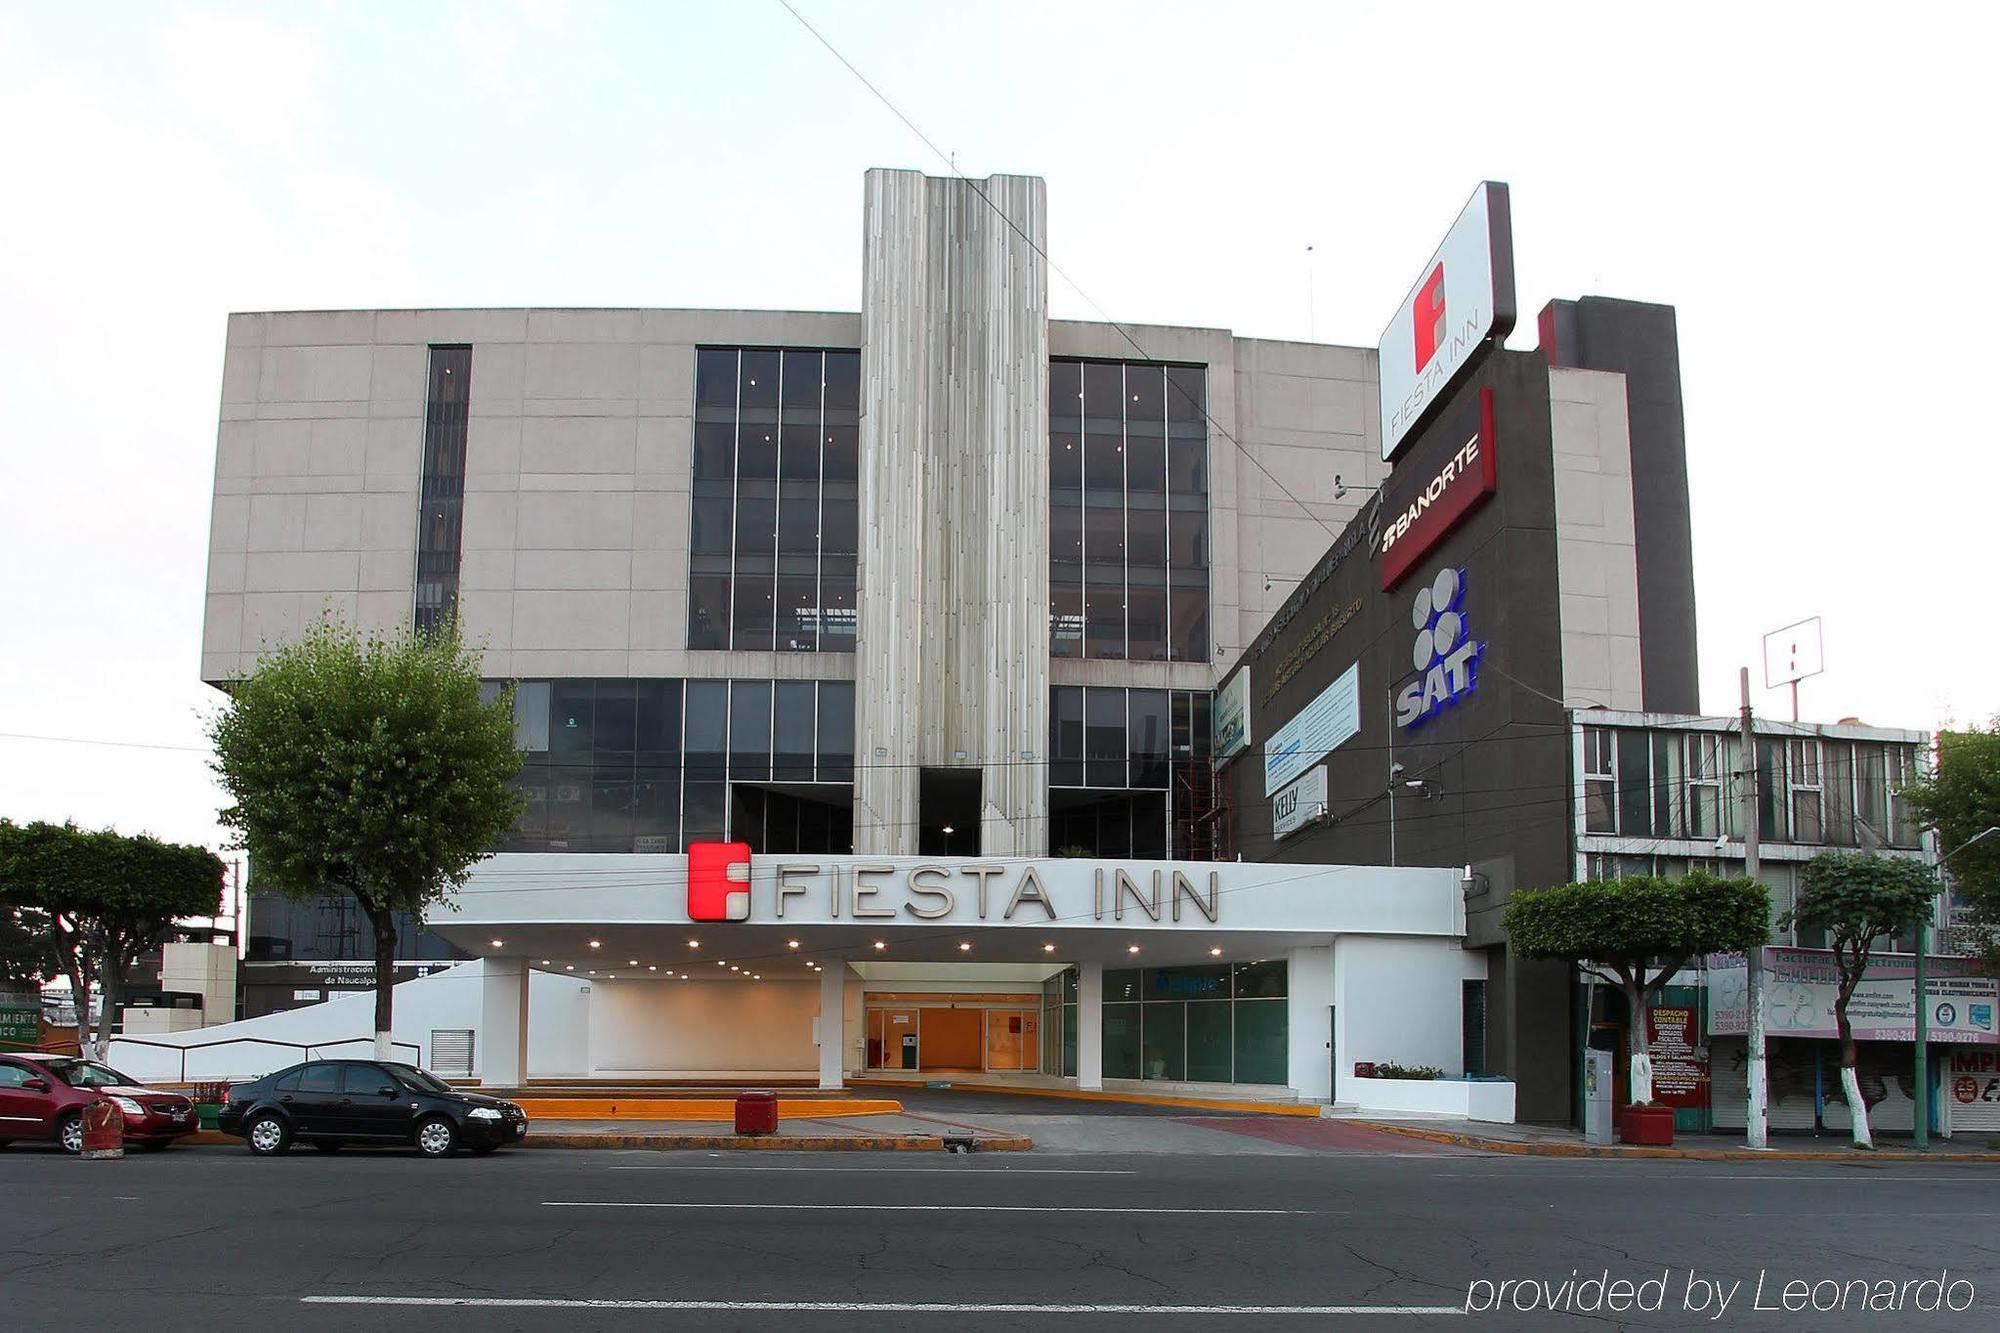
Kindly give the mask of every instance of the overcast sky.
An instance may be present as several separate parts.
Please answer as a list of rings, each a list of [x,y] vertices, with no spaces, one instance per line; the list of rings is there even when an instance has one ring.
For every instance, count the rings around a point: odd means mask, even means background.
[[[1054,315],[1229,327],[1240,334],[1370,345],[1475,181],[1511,183],[1522,325],[1512,344],[1533,345],[1533,313],[1551,298],[1598,294],[1672,303],[1679,314],[1695,532],[1704,709],[1733,710],[1736,666],[1757,663],[1762,633],[1812,614],[1825,617],[1827,673],[1804,686],[1804,716],[1930,728],[2000,712],[2000,620],[1986,604],[2000,477],[1983,334],[1995,304],[1991,8],[1838,7],[1463,5],[1345,4],[795,4],[968,174],[1023,171],[1048,179],[1052,258],[1089,296],[1051,280]],[[224,322],[228,310],[448,305],[858,308],[862,172],[870,165],[946,169],[774,0],[727,4],[5,4],[0,19],[0,733],[0,812],[219,841],[198,716],[215,702],[196,677]],[[1786,697],[1757,690],[1758,709],[1782,714]]]

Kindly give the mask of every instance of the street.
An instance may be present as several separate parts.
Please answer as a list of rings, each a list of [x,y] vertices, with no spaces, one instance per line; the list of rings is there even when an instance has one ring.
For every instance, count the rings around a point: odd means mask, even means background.
[[[1403,1327],[1454,1320],[1489,1328],[1713,1326],[1718,1290],[1731,1296],[1720,1326],[1983,1328],[2000,1321],[1994,1172],[1984,1167],[1600,1161],[1426,1152],[1309,1152],[1247,1138],[1227,1155],[1018,1153],[980,1155],[516,1151],[435,1163],[388,1151],[255,1159],[239,1148],[195,1147],[93,1163],[22,1145],[0,1154],[0,1280],[11,1330],[145,1323],[162,1327],[885,1329]],[[1787,1282],[1830,1299],[1842,1287],[1846,1310],[1783,1309]],[[1899,1307],[1868,1311],[1869,1294],[1894,1290]],[[1970,1306],[1957,1313],[1919,1309],[1944,1299]]]

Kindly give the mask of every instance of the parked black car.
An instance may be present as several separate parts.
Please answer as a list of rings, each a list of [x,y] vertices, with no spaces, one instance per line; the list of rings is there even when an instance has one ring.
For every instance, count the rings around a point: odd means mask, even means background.
[[[349,1143],[414,1144],[425,1157],[445,1157],[464,1146],[480,1156],[525,1139],[528,1119],[520,1106],[499,1099],[463,1092],[406,1063],[327,1059],[294,1066],[231,1088],[218,1113],[218,1129],[245,1139],[253,1153],[271,1155],[286,1152],[296,1140],[330,1153]]]

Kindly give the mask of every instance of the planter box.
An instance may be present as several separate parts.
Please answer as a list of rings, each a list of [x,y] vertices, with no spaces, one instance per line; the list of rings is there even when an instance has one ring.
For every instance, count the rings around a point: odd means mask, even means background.
[[[1630,1144],[1654,1146],[1671,1146],[1674,1138],[1674,1112],[1671,1107],[1655,1104],[1651,1105],[1628,1105],[1620,1110],[1619,1134],[1622,1141]]]
[[[1342,1080],[1341,1101],[1352,1101],[1359,1111],[1405,1113],[1499,1123],[1515,1123],[1515,1083],[1502,1079],[1461,1079],[1415,1080],[1357,1077]]]

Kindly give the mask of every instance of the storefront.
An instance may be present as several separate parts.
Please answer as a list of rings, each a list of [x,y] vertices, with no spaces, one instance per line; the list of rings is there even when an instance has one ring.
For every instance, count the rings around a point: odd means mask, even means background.
[[[811,1078],[835,1088],[848,1076],[1029,1078],[1087,1089],[1132,1084],[1222,1085],[1319,1100],[1334,1098],[1334,1050],[1373,1060],[1434,1065],[1458,1077],[1464,981],[1484,976],[1484,955],[1464,951],[1462,884],[1452,870],[1068,859],[767,858],[718,843],[684,857],[503,855],[484,863],[431,926],[481,959],[477,1072],[490,1085],[561,1073],[592,1078]],[[572,983],[576,994],[540,1013],[527,995],[536,975]],[[560,1072],[529,1055],[531,1047],[575,1053]]]

